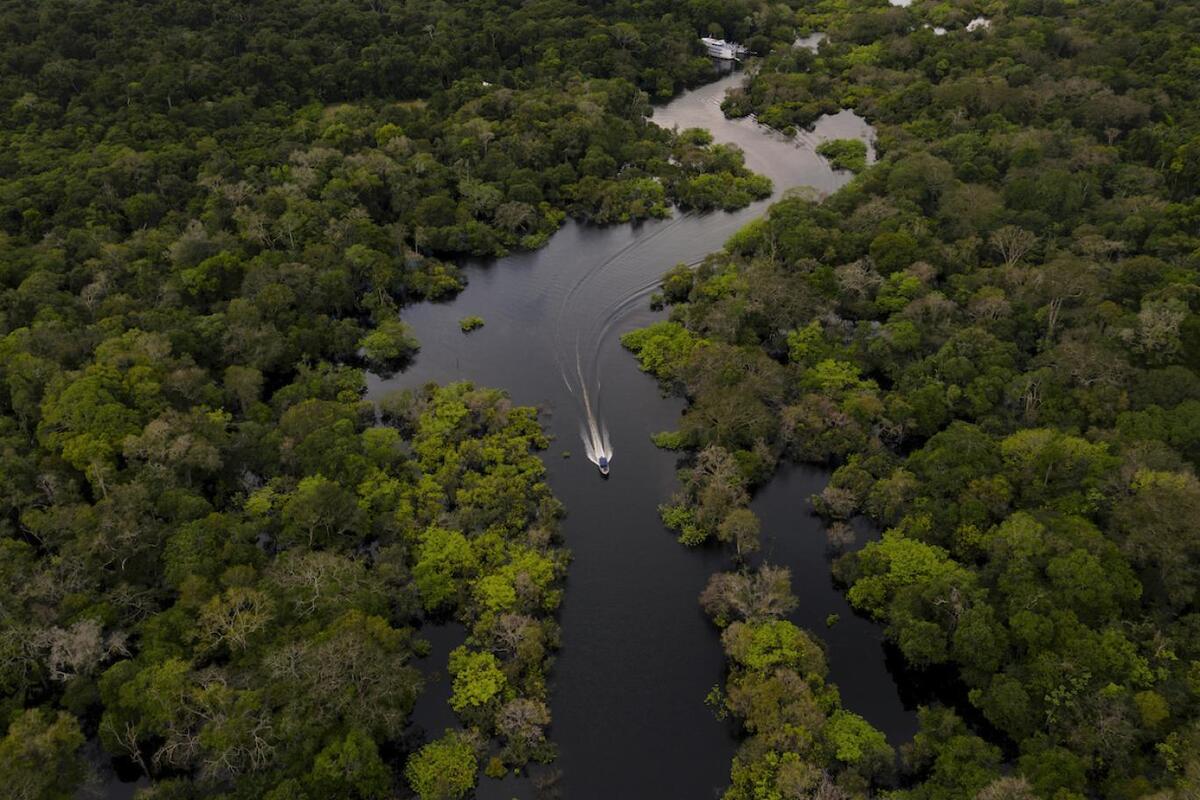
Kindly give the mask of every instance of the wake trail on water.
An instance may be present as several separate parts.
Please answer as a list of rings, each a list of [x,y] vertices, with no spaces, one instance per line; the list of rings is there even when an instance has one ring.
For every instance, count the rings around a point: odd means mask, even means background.
[[[574,370],[568,370],[562,349],[557,349],[555,356],[564,385],[581,404],[580,437],[589,461],[598,466],[601,458],[611,462],[614,452],[606,424],[598,414],[600,401],[599,353],[601,347],[620,317],[627,313],[632,304],[649,295],[660,282],[659,278],[626,290],[619,299],[609,305],[589,306],[586,311],[576,307],[585,287],[610,271],[611,267],[689,218],[691,214],[680,214],[648,234],[636,238],[610,255],[594,268],[587,271],[564,294],[558,312],[557,328],[562,335],[569,311],[583,312],[570,316],[577,324],[574,340]],[[591,346],[588,354],[586,376],[581,337],[586,329]],[[592,317],[590,324],[578,325],[579,321]]]
[[[580,435],[588,460],[599,467],[602,456],[609,463],[613,458],[613,450],[606,425],[597,417],[593,408],[591,394],[583,374],[582,363],[577,342],[576,353],[576,371],[579,381],[579,391],[563,376],[569,390],[582,400],[584,417],[580,424]],[[596,395],[599,400],[599,382],[597,378],[596,385]]]

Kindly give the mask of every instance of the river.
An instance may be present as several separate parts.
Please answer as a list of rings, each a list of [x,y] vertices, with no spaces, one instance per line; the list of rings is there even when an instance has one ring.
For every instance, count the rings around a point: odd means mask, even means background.
[[[517,403],[536,405],[555,440],[545,455],[549,484],[568,509],[562,532],[573,555],[561,614],[562,648],[552,670],[552,738],[560,748],[558,795],[573,800],[717,797],[725,785],[737,738],[730,725],[717,722],[702,700],[722,680],[724,663],[716,631],[703,616],[696,599],[711,573],[729,567],[728,556],[715,549],[686,550],[660,523],[655,509],[676,488],[676,456],[651,445],[651,433],[675,428],[683,403],[662,394],[619,343],[620,334],[663,318],[649,309],[648,298],[664,270],[679,262],[696,263],[749,221],[766,213],[770,200],[733,213],[683,214],[641,224],[598,227],[569,221],[541,250],[465,267],[469,286],[450,302],[418,304],[402,313],[423,346],[414,364],[401,375],[369,382],[372,398],[394,389],[462,380],[505,389]],[[802,602],[793,619],[828,642],[831,677],[842,688],[845,704],[885,731],[896,745],[915,731],[915,714],[904,707],[887,668],[878,627],[851,614],[831,582],[821,524],[808,510],[807,497],[825,484],[826,471],[796,467],[783,470],[756,498],[753,507],[763,520],[767,556],[794,569],[794,588]],[[726,120],[718,107],[726,91],[744,78],[735,73],[681,96],[654,112],[653,121],[666,127],[705,127],[717,141],[740,145],[748,167],[773,178],[776,199],[788,188],[806,186],[824,195],[849,180],[812,151],[824,138],[871,138],[870,126],[848,111],[822,119],[813,131],[791,140],[747,120]],[[596,423],[606,428],[612,447],[612,473],[606,480],[587,459],[579,431],[586,419],[585,392]],[[454,720],[445,704],[449,689],[444,680],[432,684],[414,713],[417,724],[436,735]],[[483,779],[477,796],[497,799],[535,794],[524,781]],[[426,631],[435,647],[430,666],[444,668],[445,654],[464,634],[454,625]],[[459,330],[459,319],[478,314],[486,326],[466,336]],[[842,622],[828,630],[823,622],[829,613],[840,613]]]
[[[657,507],[676,487],[674,454],[653,447],[650,434],[674,428],[684,404],[664,396],[619,344],[619,335],[664,317],[647,303],[662,273],[678,262],[696,263],[791,188],[806,186],[823,195],[842,187],[852,176],[832,169],[813,149],[826,138],[871,138],[871,128],[849,111],[822,118],[812,130],[790,140],[747,119],[726,120],[718,107],[726,91],[744,78],[735,72],[657,108],[652,119],[661,126],[706,127],[718,142],[738,144],[746,154],[746,166],[773,179],[774,197],[734,213],[682,214],[641,224],[601,227],[569,222],[539,251],[464,266],[469,286],[450,302],[414,305],[402,313],[423,345],[413,366],[391,379],[368,378],[371,398],[399,388],[464,380],[507,390],[517,403],[537,405],[554,442],[544,456],[550,486],[567,509],[562,531],[573,554],[561,615],[562,648],[552,670],[552,737],[561,753],[553,768],[562,775],[549,793],[539,793],[526,778],[480,779],[479,800],[556,796],[576,800],[698,799],[720,797],[737,742],[733,726],[716,721],[702,700],[723,679],[724,663],[716,631],[699,610],[698,596],[711,573],[730,567],[728,556],[716,549],[687,550],[658,522]],[[888,668],[879,627],[852,614],[830,579],[823,529],[806,502],[829,478],[823,469],[785,466],[752,502],[763,523],[763,558],[791,567],[799,607],[790,618],[827,644],[831,679],[842,689],[844,704],[884,731],[894,746],[908,740],[917,729],[912,704],[928,698],[899,690]],[[413,713],[415,724],[434,736],[455,725],[444,668],[447,653],[464,639],[462,627],[452,624],[423,629],[433,648],[424,665],[431,678]],[[597,425],[605,426],[613,450],[612,475],[604,480],[586,458],[579,428],[586,418],[585,391]],[[98,750],[89,754],[101,772],[99,785],[80,795],[122,800],[149,783],[128,769],[119,774]],[[457,324],[464,315],[481,315],[486,327],[465,336]],[[837,626],[824,626],[830,613],[841,615]]]

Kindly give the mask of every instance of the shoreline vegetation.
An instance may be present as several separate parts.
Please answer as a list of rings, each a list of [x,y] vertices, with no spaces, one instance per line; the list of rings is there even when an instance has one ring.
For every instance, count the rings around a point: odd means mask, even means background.
[[[679,427],[654,439],[686,456],[679,492],[661,506],[662,517],[686,546],[716,541],[741,558],[757,549],[758,522],[747,504],[782,459],[835,466],[831,482],[811,500],[837,542],[851,519],[863,515],[884,530],[881,538],[839,558],[833,571],[855,609],[882,624],[908,668],[946,674],[983,723],[972,729],[949,707],[922,708],[919,735],[902,749],[898,776],[850,765],[839,753],[863,753],[868,765],[886,761],[868,725],[835,740],[836,704],[812,704],[819,658],[800,668],[811,640],[775,621],[791,603],[786,570],[768,565],[716,576],[700,599],[720,627],[740,618],[750,632],[725,640],[730,675],[710,699],[746,732],[725,799],[886,796],[897,800],[1079,798],[1182,800],[1200,789],[1200,378],[1199,99],[1195,82],[1180,79],[1200,21],[1184,6],[1009,3],[991,7],[990,25],[936,34],[969,19],[973,9],[950,6],[865,7],[826,2],[798,14],[807,28],[828,32],[817,53],[781,46],[768,54],[723,107],[783,130],[847,105],[876,125],[880,160],[822,203],[787,197],[693,270],[675,267],[661,283],[669,319],[623,337],[643,368],[689,402]]]
[[[544,673],[559,639],[554,618],[568,557],[555,532],[559,508],[543,481],[543,435],[534,415],[492,390],[455,385],[365,404],[362,367],[384,373],[404,367],[420,346],[399,316],[404,304],[450,296],[463,286],[452,259],[540,247],[567,216],[608,224],[667,214],[669,207],[732,208],[770,194],[769,182],[748,172],[737,149],[712,145],[702,131],[677,134],[647,122],[650,100],[664,100],[713,73],[696,34],[720,27],[766,51],[792,12],[757,2],[713,8],[703,2],[587,5],[566,0],[505,9],[473,0],[427,8],[392,2],[282,0],[238,6],[201,3],[51,3],[4,11],[0,90],[0,548],[5,551],[0,633],[0,782],[23,798],[69,798],[91,781],[93,744],[147,778],[143,800],[388,798],[413,792],[428,800],[468,796],[482,773],[495,777],[553,757]],[[451,654],[452,705],[463,727],[422,743],[410,732],[409,713],[423,683],[411,660],[426,650],[416,631],[422,620],[450,615],[468,626],[467,645]]]
[[[868,151],[865,143],[856,139],[837,139],[823,142],[816,147],[817,154],[827,158],[834,168],[846,170],[857,174],[866,168]]]
[[[878,127],[880,159],[823,204],[788,196],[697,268],[669,272],[661,293],[671,318],[624,338],[646,370],[690,402],[679,428],[655,439],[689,459],[662,516],[689,546],[717,541],[741,558],[758,548],[750,496],[784,458],[836,466],[830,485],[812,502],[833,528],[863,514],[887,531],[835,565],[853,607],[879,621],[910,667],[947,669],[991,728],[975,731],[947,707],[922,709],[920,734],[895,753],[876,729],[842,707],[815,637],[780,618],[794,604],[787,571],[770,565],[715,574],[699,600],[720,633],[730,669],[707,701],[743,732],[725,800],[891,797],[895,800],[1184,800],[1200,789],[1200,237],[1200,111],[1194,53],[1200,19],[1189,3],[1014,1],[988,7],[990,25],[962,28],[982,10],[969,2],[891,7],[861,0],[602,3],[548,0],[517,5],[280,0],[242,4],[53,1],[3,10],[0,119],[0,783],[22,798],[66,800],[90,782],[89,740],[149,778],[141,800],[463,799],[478,782],[554,758],[546,685],[567,561],[540,458],[548,443],[534,413],[493,390],[458,383],[365,403],[362,367],[399,370],[419,346],[399,317],[405,303],[450,296],[463,286],[452,259],[540,247],[568,216],[605,224],[747,204],[772,188],[703,131],[666,132],[645,119],[650,106],[712,75],[697,35],[728,37],[763,55],[753,76],[721,106],[787,132],[847,106]],[[448,615],[465,624],[468,641],[449,655],[451,705],[463,727],[414,741],[408,716],[421,689],[419,624]],[[797,29],[827,31],[816,52],[793,46]],[[857,153],[826,142],[830,157],[855,170]]]

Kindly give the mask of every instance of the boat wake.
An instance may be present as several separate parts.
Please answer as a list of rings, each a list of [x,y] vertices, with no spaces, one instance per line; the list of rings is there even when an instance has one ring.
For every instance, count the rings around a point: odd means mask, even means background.
[[[602,347],[616,332],[618,323],[634,308],[652,294],[662,280],[657,275],[651,280],[646,280],[643,263],[629,257],[633,251],[641,249],[682,222],[688,215],[679,214],[675,218],[660,225],[651,233],[636,237],[580,277],[563,296],[559,309],[557,327],[559,333],[556,357],[564,384],[579,403],[580,419],[580,436],[588,460],[606,474],[614,453],[607,426],[599,414],[601,387],[599,362]],[[598,303],[594,300],[597,294],[610,296]],[[582,302],[584,297],[592,297],[591,302]]]
[[[602,423],[598,426],[594,419],[589,418],[587,425],[581,424],[580,430],[581,438],[584,444],[588,460],[599,467],[606,469],[613,457],[613,450],[610,443],[607,430]],[[600,463],[603,458],[605,463]]]
[[[569,391],[581,400],[583,415],[580,424],[580,435],[588,460],[602,470],[606,472],[613,457],[613,450],[607,428],[603,421],[598,419],[593,408],[593,399],[583,375],[582,362],[577,348],[576,357],[576,374],[578,378],[578,386],[574,385],[564,372],[563,377]],[[597,401],[599,394],[599,383],[597,379],[596,386]]]

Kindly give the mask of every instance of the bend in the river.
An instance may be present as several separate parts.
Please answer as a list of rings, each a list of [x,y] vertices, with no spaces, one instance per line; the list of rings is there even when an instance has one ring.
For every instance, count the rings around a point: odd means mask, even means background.
[[[698,608],[697,597],[711,573],[728,567],[727,556],[715,549],[688,551],[660,524],[656,508],[675,489],[675,456],[652,446],[651,433],[676,428],[682,402],[664,398],[619,344],[620,334],[662,318],[645,301],[664,271],[678,262],[694,263],[722,246],[732,233],[767,210],[768,200],[734,213],[674,214],[670,219],[602,228],[569,221],[542,250],[514,255],[494,263],[468,265],[469,286],[451,302],[410,307],[403,314],[423,346],[414,366],[390,380],[371,379],[372,397],[396,388],[461,380],[506,389],[517,403],[538,405],[555,442],[545,456],[551,487],[569,511],[562,530],[573,555],[562,612],[563,642],[553,673],[552,738],[560,748],[561,794],[574,800],[717,796],[725,785],[736,742],[733,731],[714,719],[703,698],[724,677],[719,638]],[[901,742],[916,728],[911,710],[904,709],[886,667],[879,628],[852,615],[830,579],[821,526],[808,510],[807,497],[828,479],[824,471],[800,467],[783,470],[753,503],[764,524],[764,547],[772,561],[791,566],[801,604],[793,618],[828,643],[831,678],[841,687],[845,704]],[[776,199],[787,189],[803,185],[828,194],[851,177],[832,168],[813,149],[822,138],[871,138],[870,126],[848,111],[822,119],[811,133],[791,140],[748,120],[726,120],[719,107],[726,90],[743,79],[736,73],[679,97],[653,114],[658,125],[708,128],[719,142],[738,144],[749,168],[773,178]],[[579,428],[587,422],[584,391],[598,427],[607,428],[615,454],[611,477],[604,481],[586,458]],[[436,734],[451,721],[444,685],[438,685],[418,705],[416,721]],[[523,782],[484,780],[477,794],[483,798],[533,794]],[[438,663],[461,632],[452,627],[432,633]],[[467,337],[457,321],[470,314],[484,317],[485,327]],[[830,632],[822,621],[837,611],[843,622]]]

